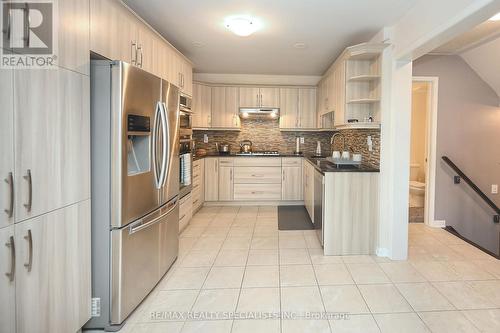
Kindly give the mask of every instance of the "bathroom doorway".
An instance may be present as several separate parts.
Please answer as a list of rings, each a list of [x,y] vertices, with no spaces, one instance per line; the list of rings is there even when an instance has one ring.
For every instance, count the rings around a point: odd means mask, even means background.
[[[410,160],[409,199],[409,223],[425,223],[428,225],[435,226],[434,217],[434,197],[436,162],[436,140],[437,118],[437,99],[438,77],[414,77],[412,87],[411,141]]]

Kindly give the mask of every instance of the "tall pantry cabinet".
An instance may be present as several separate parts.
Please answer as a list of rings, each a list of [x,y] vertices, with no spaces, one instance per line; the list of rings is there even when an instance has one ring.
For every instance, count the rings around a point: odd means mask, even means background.
[[[90,157],[89,60],[89,1],[57,1],[56,11],[59,19],[58,40],[58,66],[51,69],[0,69],[0,76],[0,181],[0,286],[0,326],[2,333],[25,332],[77,332],[90,317],[91,278],[90,245]]]

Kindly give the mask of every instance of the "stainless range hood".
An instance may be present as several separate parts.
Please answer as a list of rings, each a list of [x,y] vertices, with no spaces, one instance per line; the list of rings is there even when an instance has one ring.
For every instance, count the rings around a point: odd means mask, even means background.
[[[258,118],[256,117],[262,118],[262,117],[271,119],[275,119],[279,118],[280,114],[280,109],[278,108],[240,108],[239,112],[239,116],[242,118]]]

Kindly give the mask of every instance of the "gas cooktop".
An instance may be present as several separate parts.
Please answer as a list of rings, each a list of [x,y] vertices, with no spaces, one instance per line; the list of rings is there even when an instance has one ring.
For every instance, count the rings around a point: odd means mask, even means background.
[[[252,152],[242,152],[236,153],[236,155],[249,156],[278,156],[280,155],[278,151],[256,151]]]

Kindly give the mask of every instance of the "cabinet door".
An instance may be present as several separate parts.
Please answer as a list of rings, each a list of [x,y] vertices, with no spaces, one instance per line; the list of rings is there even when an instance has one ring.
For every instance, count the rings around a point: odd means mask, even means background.
[[[302,181],[302,167],[282,167],[282,200],[302,200],[303,196],[302,195],[302,188],[303,190]]]
[[[316,115],[316,89],[310,88],[299,89],[298,105],[299,115],[299,124],[300,128],[304,128],[311,129],[317,128],[316,123],[317,118]]]
[[[278,88],[260,88],[260,102],[262,107],[274,107],[279,108],[280,106],[280,89]]]
[[[176,50],[172,49],[171,50],[171,54],[170,69],[169,82],[175,85],[181,89],[182,91],[182,72],[183,60]]]
[[[298,113],[298,89],[292,88],[281,88],[280,91],[280,128],[299,128]]]
[[[226,127],[231,128],[240,128],[239,107],[239,87],[225,87],[225,99],[226,123]]]
[[[205,201],[219,201],[219,173],[218,158],[206,158],[205,161]]]
[[[239,89],[239,93],[240,107],[259,107],[260,93],[260,92],[259,88],[253,87],[240,87]]]
[[[193,86],[192,107],[193,114],[192,115],[192,127],[195,128],[199,128],[203,127],[202,124],[202,85],[195,83]]]
[[[336,103],[335,108],[335,125],[341,125],[346,123],[347,119],[345,119],[345,105],[346,77],[345,79],[346,71],[346,63],[342,62],[336,71],[336,77],[335,79],[336,83],[335,96],[336,94],[335,103]]]
[[[86,199],[90,197],[90,144],[89,77],[63,69],[52,70],[19,71],[14,74],[14,117],[15,131],[16,221],[27,219]]]
[[[138,45],[137,66],[151,73],[155,73],[154,62],[154,57],[156,56],[154,53],[154,33],[147,26],[142,23],[138,24]]]
[[[192,90],[193,78],[192,65],[185,59],[183,59],[182,70],[182,89],[185,94],[192,96],[193,92]]]
[[[220,167],[219,176],[219,201],[229,201],[233,200],[233,178],[233,167]]]
[[[136,50],[133,44],[137,42],[137,19],[128,9],[123,6],[121,2],[114,0],[90,0],[90,50],[110,59],[119,60],[134,64],[136,59]]]
[[[89,1],[75,0],[59,0],[58,5],[59,13],[58,18],[59,22],[58,33],[58,55],[57,64],[62,67],[69,69],[74,70],[83,74],[89,74],[89,48],[90,50],[89,41]]]
[[[17,244],[15,243],[14,234],[14,226],[10,226],[5,228],[0,228],[0,265],[1,269],[0,274],[0,295],[2,295],[2,300],[0,303],[0,327],[4,333],[15,333],[15,278],[15,252]]]
[[[82,202],[15,225],[15,237],[17,262],[16,269],[16,320],[18,333],[43,332],[77,332],[90,317],[91,283],[91,255],[90,200]]]
[[[212,87],[211,102],[211,108],[212,114],[211,123],[211,127],[217,127],[221,128],[226,127],[226,105],[225,101],[226,97],[225,91],[225,87]]]
[[[13,70],[0,69],[0,150],[2,153],[0,160],[0,228],[13,224],[14,219],[14,209],[13,204],[14,196],[14,148],[13,107]]]

